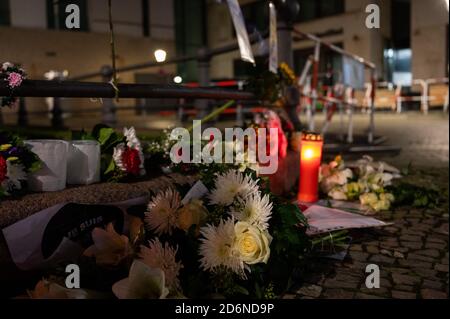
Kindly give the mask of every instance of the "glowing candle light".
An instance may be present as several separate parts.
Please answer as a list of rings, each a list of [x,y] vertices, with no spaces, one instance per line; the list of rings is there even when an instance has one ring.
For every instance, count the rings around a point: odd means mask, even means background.
[[[304,202],[314,202],[318,200],[318,183],[320,164],[321,164],[323,140],[320,134],[305,132],[302,136],[300,144],[300,167],[299,190],[297,200]]]

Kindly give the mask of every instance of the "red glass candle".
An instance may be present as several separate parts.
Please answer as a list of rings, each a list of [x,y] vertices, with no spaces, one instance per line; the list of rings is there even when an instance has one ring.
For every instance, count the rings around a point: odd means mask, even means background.
[[[319,171],[321,163],[323,142],[322,136],[319,134],[306,132],[302,134],[300,145],[300,168],[299,185],[298,200],[304,202],[316,202],[318,199],[318,187]]]

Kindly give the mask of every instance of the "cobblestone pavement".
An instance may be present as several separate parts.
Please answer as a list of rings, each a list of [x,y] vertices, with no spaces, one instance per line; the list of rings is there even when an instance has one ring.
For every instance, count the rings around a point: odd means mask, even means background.
[[[297,287],[283,298],[330,298],[334,299],[367,298],[395,298],[405,299],[426,298],[448,298],[449,270],[449,256],[448,241],[449,237],[448,192],[448,169],[438,169],[425,172],[417,172],[408,179],[416,180],[418,184],[433,183],[443,189],[443,197],[447,202],[440,207],[431,209],[399,208],[393,211],[380,213],[377,217],[393,224],[384,228],[354,231],[349,234],[355,239],[350,246],[348,254],[342,262],[335,262],[325,259],[315,260],[305,272],[306,276],[302,277],[302,285]],[[367,275],[365,269],[368,264],[377,264],[380,269],[380,288],[366,288],[365,281]]]

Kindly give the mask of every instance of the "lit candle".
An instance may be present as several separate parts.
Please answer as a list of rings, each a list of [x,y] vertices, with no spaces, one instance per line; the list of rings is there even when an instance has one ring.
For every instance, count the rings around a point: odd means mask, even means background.
[[[318,199],[318,183],[320,164],[321,164],[323,140],[320,134],[305,132],[302,136],[300,143],[300,170],[299,185],[298,200],[304,202],[316,202]]]

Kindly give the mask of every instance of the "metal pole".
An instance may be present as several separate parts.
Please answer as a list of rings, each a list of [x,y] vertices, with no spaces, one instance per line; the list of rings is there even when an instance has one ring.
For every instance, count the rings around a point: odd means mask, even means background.
[[[281,64],[283,62],[287,64],[292,68],[293,66],[293,61],[292,38],[292,27],[285,21],[279,18],[277,21],[278,48],[278,57]]]
[[[343,103],[339,102],[338,104],[339,110],[339,117],[340,121],[339,128],[339,137],[340,141],[344,141],[344,116]]]
[[[348,122],[348,126],[347,143],[351,144],[352,142],[353,144],[353,112],[354,108],[353,103],[353,90],[352,88],[348,88],[347,91],[347,97],[349,100],[349,105]]]
[[[57,97],[53,98],[53,105],[51,113],[51,124],[53,128],[61,128],[64,126],[63,121],[62,114],[63,112],[61,106],[61,98]]]
[[[102,119],[102,123],[107,125],[113,127],[117,124],[116,113],[116,109],[113,98],[107,98],[103,100]],[[101,69],[103,81],[109,83],[111,82],[113,73],[113,69],[109,66],[103,66]]]
[[[27,126],[28,124],[27,112],[26,107],[26,103],[25,98],[21,97],[19,100],[18,115],[18,122],[17,122],[19,126]]]
[[[198,62],[198,79],[200,87],[208,87],[210,84],[210,77],[209,73],[210,63],[210,57],[208,54],[208,48],[201,48],[198,52],[199,57]],[[204,99],[200,100],[196,100],[195,105],[198,111],[197,117],[202,118],[206,116],[206,115],[210,113],[209,101]]]
[[[422,109],[424,113],[424,114],[428,114],[429,106],[428,102],[429,96],[429,83],[423,80],[420,80],[420,84],[422,87],[422,95],[421,99]]]
[[[314,118],[318,94],[317,90],[318,82],[319,61],[320,57],[320,42],[317,42],[315,46],[313,65],[313,69],[311,85],[311,93],[312,97],[311,102],[311,115],[309,125],[309,130],[313,132],[315,127]]]
[[[117,73],[129,72],[143,69],[147,68],[160,67],[166,65],[181,63],[199,59],[200,58],[198,54],[194,54],[192,55],[188,55],[176,57],[167,60],[163,62],[147,62],[130,65],[122,67],[116,69]],[[207,53],[210,57],[210,58],[214,56],[224,54],[235,51],[239,49],[238,43],[233,43],[225,46],[208,50]],[[76,80],[84,80],[102,75],[101,71],[94,72],[83,74],[69,78],[69,80],[75,81]],[[249,36],[249,39],[252,44],[258,42],[261,38],[267,38],[269,32],[266,32],[261,35],[257,34]]]
[[[370,120],[368,134],[368,143],[371,144],[373,143],[374,139],[375,124],[374,123],[375,108],[376,86],[377,78],[376,69],[371,69],[371,83],[372,89],[371,93],[370,106]]]
[[[275,3],[277,11],[277,27],[278,59],[279,63],[286,63],[289,67],[293,69],[294,65],[293,57],[292,40],[293,23],[299,11],[298,3],[294,0],[283,0],[281,1],[276,1]],[[284,93],[286,100],[284,108],[296,130],[301,130],[302,126],[298,114],[297,109],[300,99],[299,89],[296,85],[286,89]]]

